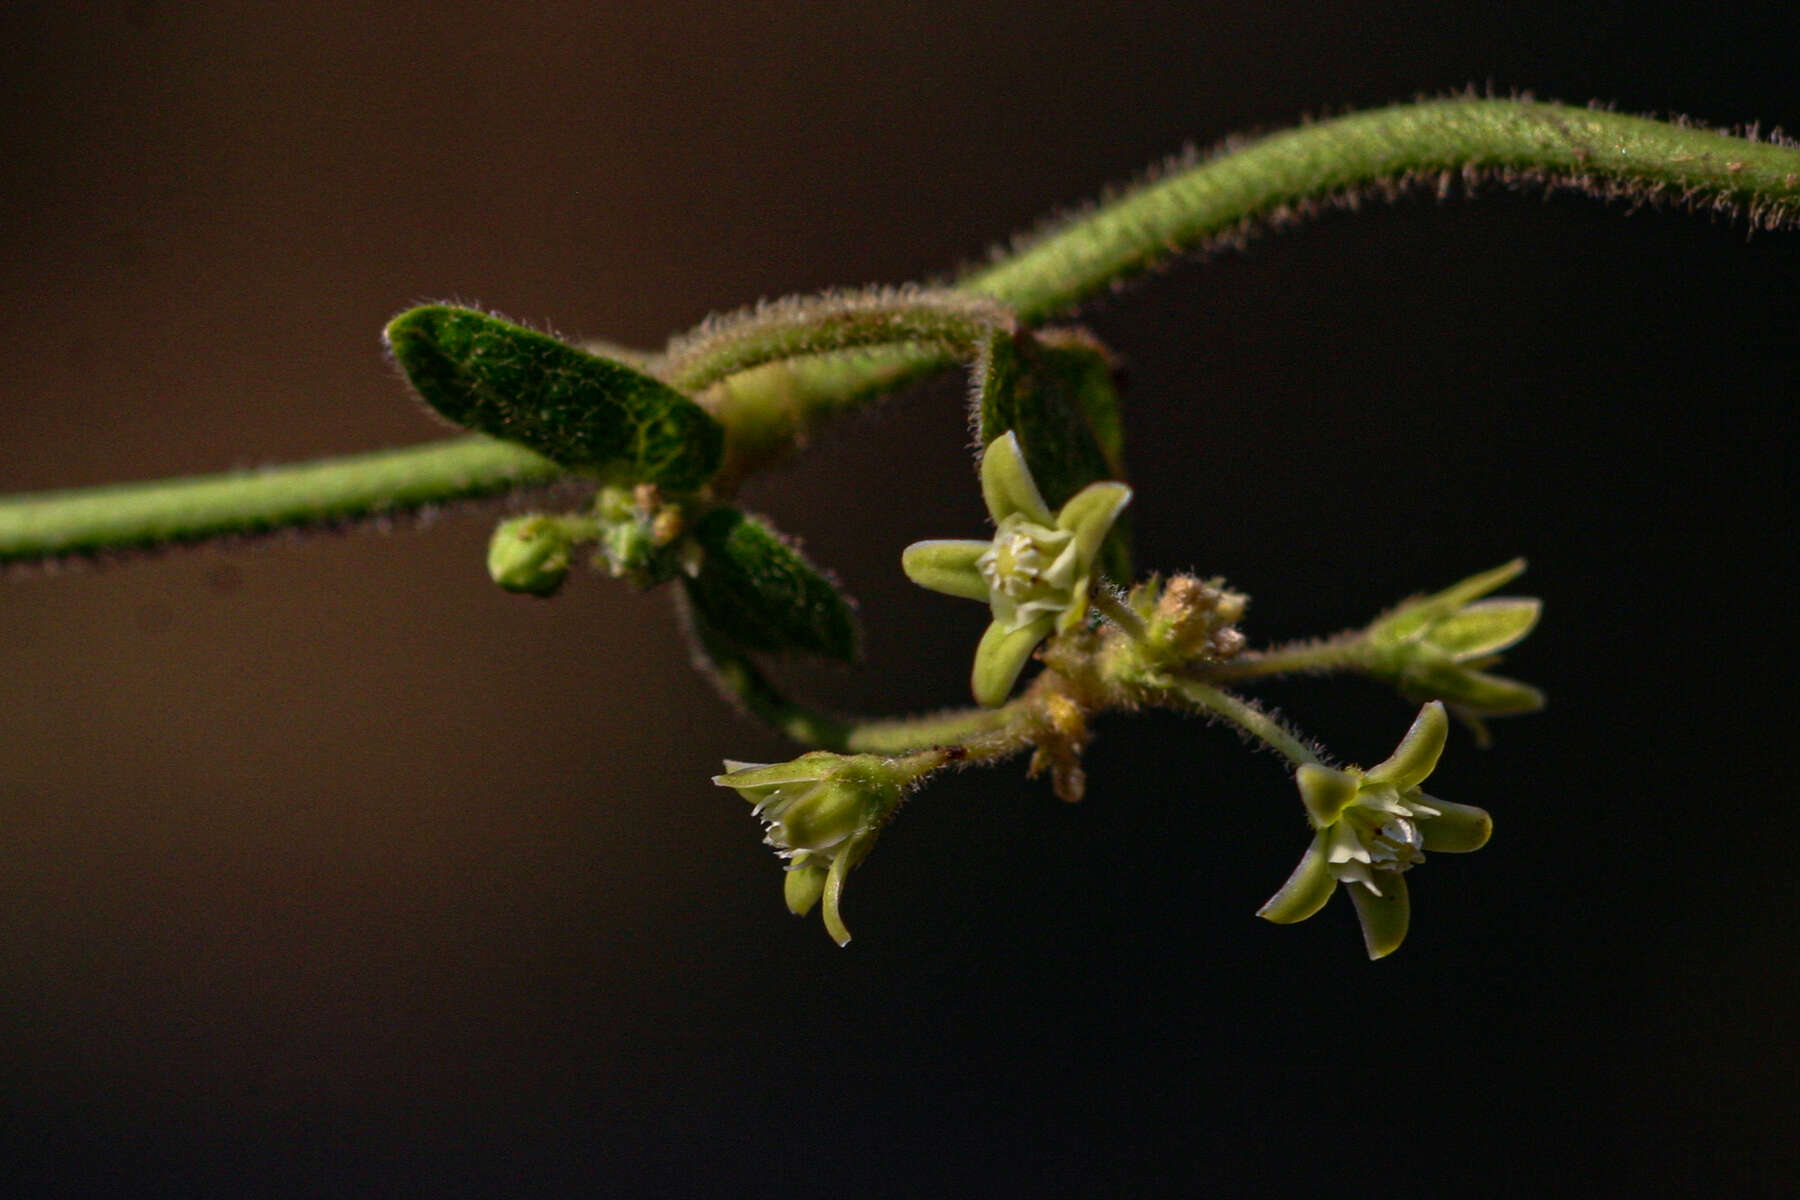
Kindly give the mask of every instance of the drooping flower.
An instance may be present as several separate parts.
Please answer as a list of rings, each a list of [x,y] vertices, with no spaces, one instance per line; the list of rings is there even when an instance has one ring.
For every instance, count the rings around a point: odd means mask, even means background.
[[[1295,777],[1315,835],[1298,866],[1280,890],[1257,911],[1260,917],[1282,924],[1305,920],[1324,906],[1340,883],[1346,886],[1355,905],[1370,959],[1382,958],[1399,947],[1409,927],[1410,903],[1404,872],[1424,860],[1424,851],[1467,852],[1484,846],[1491,831],[1491,817],[1481,808],[1448,802],[1424,794],[1419,787],[1435,767],[1446,741],[1448,722],[1441,701],[1425,705],[1394,753],[1375,768],[1338,770],[1314,764],[1301,765]]]
[[[829,934],[842,946],[852,937],[840,916],[841,892],[846,875],[870,852],[880,828],[900,803],[901,786],[882,758],[868,755],[846,756],[816,750],[788,763],[768,765],[726,761],[728,773],[714,777],[713,783],[737,790],[765,825],[765,839],[786,861],[784,895],[790,911],[803,916],[823,899],[823,919]]]
[[[981,491],[997,530],[990,541],[934,540],[912,544],[903,552],[902,567],[913,582],[932,590],[989,603],[994,618],[978,645],[970,682],[977,702],[991,708],[1003,703],[1033,650],[1047,635],[1075,628],[1086,616],[1097,553],[1132,493],[1128,485],[1108,481],[1087,485],[1053,514],[1038,491],[1014,432],[1008,432],[988,445],[981,464]]]

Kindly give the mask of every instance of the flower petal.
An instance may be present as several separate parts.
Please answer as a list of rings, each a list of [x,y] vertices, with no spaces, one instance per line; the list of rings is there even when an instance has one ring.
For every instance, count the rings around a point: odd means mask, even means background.
[[[1447,740],[1448,720],[1443,703],[1434,701],[1424,706],[1392,755],[1365,774],[1369,782],[1390,784],[1402,791],[1418,786],[1434,769]]]
[[[1132,498],[1132,489],[1123,483],[1101,482],[1088,485],[1070,499],[1056,515],[1057,528],[1074,532],[1081,573],[1086,574],[1118,516]]]
[[[1324,837],[1322,833],[1315,837],[1289,878],[1275,894],[1257,910],[1256,915],[1272,922],[1283,924],[1294,923],[1310,917],[1324,906],[1338,885],[1329,868],[1324,851]]]
[[[1372,640],[1387,644],[1394,644],[1417,636],[1431,624],[1441,620],[1515,578],[1525,570],[1525,559],[1517,558],[1498,567],[1465,579],[1435,594],[1410,600],[1372,624],[1368,631]]]
[[[852,856],[847,848],[834,858],[822,887],[823,908],[822,917],[827,931],[840,947],[846,946],[851,939],[851,935],[841,917],[841,896],[845,878],[851,865]]]
[[[830,849],[859,831],[869,814],[870,806],[863,791],[851,783],[827,781],[807,789],[787,806],[769,830],[768,840],[778,846],[796,850],[819,851]]]
[[[1535,687],[1520,681],[1460,666],[1449,672],[1410,676],[1403,681],[1403,690],[1416,696],[1427,695],[1447,700],[1461,711],[1477,716],[1501,716],[1520,715],[1541,710],[1546,704],[1544,693]]]
[[[980,470],[983,498],[995,524],[1016,513],[1021,513],[1039,525],[1052,526],[1054,519],[1031,474],[1015,433],[1010,431],[989,443],[983,455]]]
[[[1314,764],[1305,764],[1296,769],[1296,782],[1314,828],[1323,829],[1337,822],[1344,808],[1357,797],[1359,784],[1357,778],[1347,772]]]
[[[784,874],[784,898],[788,908],[795,915],[804,916],[816,905],[823,894],[828,878],[828,869],[806,854],[796,857],[793,865]]]
[[[1479,807],[1446,801],[1433,797],[1427,797],[1430,806],[1438,810],[1439,815],[1421,821],[1419,825],[1424,849],[1431,852],[1470,852],[1481,848],[1488,840],[1492,831],[1491,815]]]
[[[989,600],[990,588],[977,567],[977,560],[991,548],[991,542],[967,540],[928,540],[911,544],[902,553],[903,572],[917,585],[945,594],[985,602]]]
[[[1427,639],[1458,662],[1503,650],[1527,636],[1536,625],[1541,614],[1541,600],[1523,597],[1500,597],[1481,601],[1469,605],[1438,622],[1427,634]]]
[[[997,707],[1004,703],[1031,653],[1055,625],[1055,618],[1046,616],[1010,632],[998,622],[990,624],[977,649],[971,677],[972,692],[977,702],[986,707]]]
[[[1371,960],[1379,959],[1390,954],[1402,944],[1408,930],[1410,915],[1410,899],[1404,876],[1398,872],[1381,872],[1379,883],[1382,893],[1378,895],[1364,887],[1349,888],[1361,925],[1366,949]]]
[[[799,782],[815,782],[824,778],[841,760],[841,756],[830,752],[813,751],[789,762],[769,765],[744,763],[725,760],[730,773],[711,777],[716,785],[740,789],[770,787]]]

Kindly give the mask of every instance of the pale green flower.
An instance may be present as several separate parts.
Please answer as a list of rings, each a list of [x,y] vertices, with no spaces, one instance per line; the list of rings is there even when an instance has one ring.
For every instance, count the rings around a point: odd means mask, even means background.
[[[981,491],[997,530],[990,541],[936,540],[914,543],[903,552],[902,568],[915,583],[932,590],[989,603],[994,618],[978,646],[971,681],[976,701],[991,708],[1004,702],[1034,648],[1052,632],[1068,632],[1085,619],[1097,552],[1131,496],[1130,488],[1119,482],[1098,482],[1081,489],[1055,514],[1049,510],[1032,477],[1014,432],[1009,432],[988,445],[981,464]]]
[[[1301,765],[1295,777],[1316,836],[1288,881],[1256,914],[1279,924],[1305,920],[1323,907],[1341,882],[1346,886],[1355,904],[1370,959],[1382,958],[1399,947],[1408,929],[1410,906],[1404,872],[1424,860],[1424,851],[1466,852],[1481,848],[1491,833],[1491,818],[1484,810],[1427,796],[1419,788],[1434,768],[1443,749],[1449,725],[1442,702],[1432,702],[1422,710],[1392,756],[1370,770],[1338,770],[1314,764]]]
[[[714,777],[713,783],[739,791],[765,825],[765,839],[786,861],[785,898],[790,911],[803,916],[823,899],[823,919],[829,934],[842,946],[851,938],[839,912],[844,878],[870,851],[881,826],[898,806],[902,790],[883,759],[871,755],[845,756],[818,750],[787,763],[768,765],[726,761],[728,773]]]
[[[1469,578],[1438,593],[1409,601],[1372,623],[1365,632],[1370,673],[1394,684],[1410,700],[1443,699],[1467,719],[1528,713],[1544,707],[1543,693],[1523,682],[1487,673],[1485,669],[1499,661],[1500,653],[1530,634],[1542,612],[1539,600],[1528,597],[1484,597],[1524,571],[1524,560],[1517,559]]]

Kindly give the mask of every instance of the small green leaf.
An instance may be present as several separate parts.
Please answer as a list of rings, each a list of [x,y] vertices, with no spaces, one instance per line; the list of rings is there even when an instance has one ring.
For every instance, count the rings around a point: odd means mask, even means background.
[[[386,341],[417,392],[442,416],[466,428],[525,446],[567,467],[598,471],[612,482],[654,482],[677,492],[700,487],[716,472],[723,454],[723,427],[695,402],[656,379],[623,364],[595,356],[546,335],[469,309],[435,305],[412,309],[395,318],[385,330]]]
[[[768,652],[800,650],[851,662],[857,656],[857,632],[850,606],[838,589],[797,551],[762,522],[730,507],[707,512],[694,526],[692,538],[703,554],[696,574],[683,579],[690,599],[708,624],[745,649]]]
[[[1074,331],[1051,331],[1037,336],[997,334],[986,343],[977,366],[979,431],[984,448],[1009,430],[1018,434],[1029,470],[1050,509],[1058,509],[1086,485],[1103,480],[1123,480],[1122,431],[1112,365],[1100,344]],[[1131,578],[1129,538],[1122,524],[1115,524],[1099,557],[1102,573],[1120,582]]]

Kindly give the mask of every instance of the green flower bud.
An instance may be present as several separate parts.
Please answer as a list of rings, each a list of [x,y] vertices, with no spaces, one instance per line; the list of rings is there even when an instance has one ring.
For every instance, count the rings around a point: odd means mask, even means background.
[[[557,591],[567,576],[573,541],[560,518],[544,514],[533,514],[503,521],[496,529],[489,544],[487,567],[494,582],[509,591],[546,597]]]

